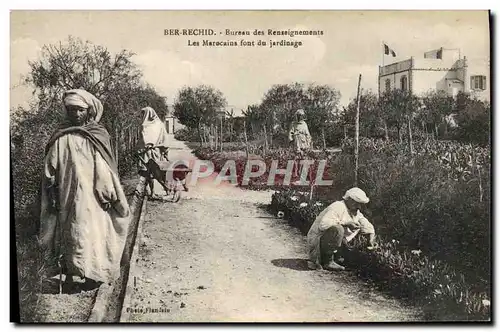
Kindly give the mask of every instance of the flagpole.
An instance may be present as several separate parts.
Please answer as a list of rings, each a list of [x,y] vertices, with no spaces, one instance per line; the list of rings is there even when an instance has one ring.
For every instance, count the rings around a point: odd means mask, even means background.
[[[384,67],[385,53],[385,43],[386,42],[382,41],[382,50],[383,48],[382,57],[382,67]]]

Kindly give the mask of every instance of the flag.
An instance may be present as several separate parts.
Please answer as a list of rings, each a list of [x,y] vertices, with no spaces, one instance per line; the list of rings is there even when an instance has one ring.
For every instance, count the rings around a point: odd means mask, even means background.
[[[396,57],[396,55],[395,51],[390,48],[384,43],[384,54],[387,55],[393,55],[391,56]]]

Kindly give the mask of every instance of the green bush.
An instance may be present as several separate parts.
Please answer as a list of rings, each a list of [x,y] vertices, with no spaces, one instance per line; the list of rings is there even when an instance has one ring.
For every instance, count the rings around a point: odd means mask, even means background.
[[[186,127],[187,128],[182,128],[176,131],[174,135],[175,139],[180,141],[191,142],[199,142],[200,139],[197,131],[193,129]]]
[[[407,246],[427,250],[431,258],[440,259],[448,262],[463,272],[472,282],[485,283],[490,277],[490,188],[490,179],[488,150],[457,143],[435,142],[425,150],[421,147],[416,148],[416,153],[413,157],[398,144],[381,147],[369,146],[366,141],[360,148],[359,185],[373,198],[367,206],[367,212],[381,233],[397,239]],[[320,192],[322,199],[338,198],[349,186],[350,182],[345,183],[346,174],[353,173],[354,165],[353,159],[349,157],[334,167],[336,171],[332,176],[337,179],[333,190]],[[478,174],[471,159],[475,155],[476,163],[481,165],[482,173]],[[479,194],[480,182],[482,194]]]
[[[40,186],[43,172],[43,162],[45,146],[57,125],[59,119],[57,115],[50,112],[31,115],[26,114],[17,122],[13,123],[16,129],[12,133],[11,139],[14,146],[14,150],[11,156],[13,184],[14,215],[16,221],[15,228],[17,237],[27,238],[37,233],[39,225],[38,219]]]

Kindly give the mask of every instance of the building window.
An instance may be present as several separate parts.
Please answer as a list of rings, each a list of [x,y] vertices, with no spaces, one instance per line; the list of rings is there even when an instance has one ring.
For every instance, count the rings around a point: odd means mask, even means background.
[[[405,91],[408,90],[408,83],[407,76],[405,75],[401,77],[400,82],[401,86],[401,90]]]
[[[475,76],[471,76],[471,90],[486,90],[486,76],[481,75],[477,75]]]
[[[388,92],[390,91],[391,87],[391,83],[390,79],[386,79],[385,82],[385,91]]]

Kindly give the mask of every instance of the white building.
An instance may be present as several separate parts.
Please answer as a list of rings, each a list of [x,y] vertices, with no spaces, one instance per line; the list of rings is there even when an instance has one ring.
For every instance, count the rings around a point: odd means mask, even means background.
[[[438,90],[445,91],[451,96],[456,96],[461,91],[469,93],[473,96],[483,100],[490,101],[490,68],[489,59],[467,59],[465,56],[461,57],[459,49],[446,49],[442,48],[432,51],[426,52],[422,58],[412,58],[383,66],[379,66],[379,95],[392,89],[399,89],[408,90],[417,95],[421,95],[431,90],[437,91]]]
[[[169,112],[166,115],[164,119],[165,126],[168,134],[173,134],[178,130],[185,127],[185,126],[181,124],[178,120],[173,114],[173,108],[169,104],[168,108]]]

